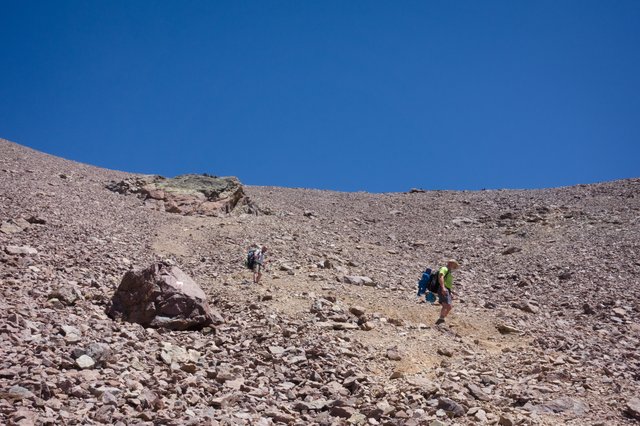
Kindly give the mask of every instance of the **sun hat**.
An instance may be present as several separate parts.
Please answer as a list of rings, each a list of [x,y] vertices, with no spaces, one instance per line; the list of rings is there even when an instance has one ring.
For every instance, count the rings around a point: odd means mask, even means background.
[[[453,268],[459,268],[460,266],[459,262],[454,259],[449,259],[447,262],[447,264],[451,264],[455,267]]]

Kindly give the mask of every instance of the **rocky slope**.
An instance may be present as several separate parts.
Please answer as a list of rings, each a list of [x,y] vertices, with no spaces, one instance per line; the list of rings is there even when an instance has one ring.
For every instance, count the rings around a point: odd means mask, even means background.
[[[436,191],[390,194],[347,193],[267,187],[244,187],[245,192],[264,214],[214,217],[182,216],[154,209],[139,198],[111,192],[105,186],[133,175],[72,163],[0,139],[0,391],[0,424],[382,424],[386,425],[455,424],[635,424],[639,416],[640,344],[640,180],[634,179],[591,185],[530,191],[503,190],[471,192]],[[112,321],[105,312],[117,285],[128,270],[159,260],[174,262],[202,287],[226,323],[199,331],[171,331]],[[416,282],[424,266],[436,266],[452,256],[463,264],[455,275],[457,294],[452,313],[445,326],[434,326],[439,307],[420,302],[415,296]],[[254,241],[270,246],[270,265],[261,285],[254,285],[242,262],[247,248]]]

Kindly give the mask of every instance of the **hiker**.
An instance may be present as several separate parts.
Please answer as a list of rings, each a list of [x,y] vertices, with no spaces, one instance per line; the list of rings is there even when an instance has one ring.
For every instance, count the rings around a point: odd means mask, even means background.
[[[455,260],[452,259],[447,262],[447,265],[439,269],[438,276],[438,282],[439,286],[438,291],[438,300],[442,307],[441,310],[439,319],[436,321],[436,325],[443,324],[446,317],[452,309],[452,298],[453,280],[452,271],[459,268],[459,263]]]
[[[262,275],[262,270],[266,262],[265,259],[265,255],[267,251],[267,246],[264,246],[253,253],[253,272],[254,274],[253,281],[255,284],[259,284],[260,279]]]

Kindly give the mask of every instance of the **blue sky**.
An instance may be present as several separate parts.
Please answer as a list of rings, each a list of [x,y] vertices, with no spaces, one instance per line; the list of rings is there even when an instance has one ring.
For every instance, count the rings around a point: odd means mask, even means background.
[[[632,1],[274,1],[0,1],[0,137],[58,156],[113,169],[170,176],[191,172],[238,176],[245,184],[377,192],[407,191],[411,188],[473,190],[487,188],[544,188],[640,176],[640,1]]]

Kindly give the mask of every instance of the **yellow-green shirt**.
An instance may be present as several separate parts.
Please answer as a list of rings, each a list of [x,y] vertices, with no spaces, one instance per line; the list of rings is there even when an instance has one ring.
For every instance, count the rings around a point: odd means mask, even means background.
[[[439,269],[439,275],[444,275],[444,279],[445,287],[450,290],[452,290],[453,284],[453,277],[446,266],[444,266]]]

